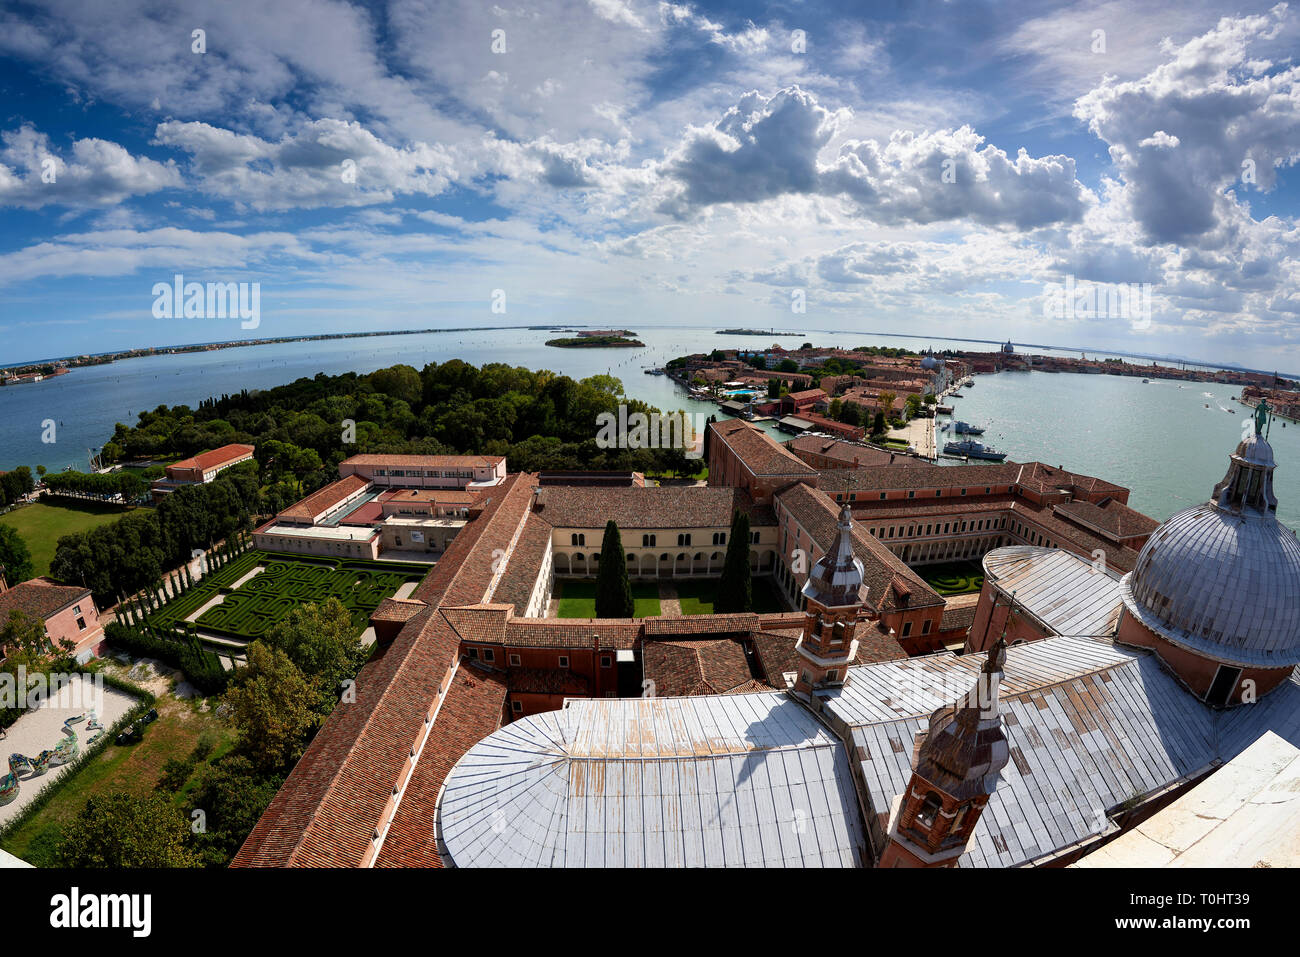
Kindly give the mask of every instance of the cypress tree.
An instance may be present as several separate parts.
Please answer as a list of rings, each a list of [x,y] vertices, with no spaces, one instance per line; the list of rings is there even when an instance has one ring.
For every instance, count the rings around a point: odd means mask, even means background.
[[[750,528],[748,516],[737,510],[733,515],[724,565],[714,604],[715,613],[730,613],[751,612],[753,607],[752,590],[752,578],[749,560]]]
[[[601,557],[596,586],[595,604],[597,618],[631,618],[635,609],[626,564],[626,559],[619,530],[614,520],[609,520],[606,526],[601,548]]]

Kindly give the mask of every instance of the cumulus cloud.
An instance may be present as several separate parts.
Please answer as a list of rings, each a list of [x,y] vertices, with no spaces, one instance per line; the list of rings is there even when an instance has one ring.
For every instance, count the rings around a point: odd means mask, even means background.
[[[846,115],[822,107],[816,97],[796,86],[766,97],[756,91],[747,94],[712,126],[691,128],[684,142],[664,161],[660,172],[680,186],[661,202],[660,209],[680,218],[699,208],[720,203],[757,202],[791,192],[848,197],[864,217],[886,223],[968,220],[986,225],[1031,228],[1080,219],[1088,201],[1088,193],[1076,179],[1074,160],[1067,156],[1032,157],[1022,148],[1014,159],[967,127],[918,134],[897,132],[883,145],[875,140],[847,141],[831,164],[819,164],[818,154],[832,141]]]
[[[279,210],[325,206],[359,206],[390,202],[399,194],[437,195],[449,186],[453,163],[447,150],[420,143],[400,149],[384,143],[358,123],[324,119],[305,124],[298,132],[274,142],[197,122],[164,122],[157,127],[154,142],[189,153],[196,186],[205,193],[262,210]]]
[[[0,134],[0,204],[35,210],[48,205],[110,207],[127,199],[183,185],[180,174],[173,162],[161,163],[145,157],[133,156],[119,144],[95,138],[78,139],[73,142],[68,159],[52,146],[48,136],[28,125]]]
[[[1168,60],[1138,79],[1120,82],[1110,78],[1076,101],[1074,114],[1108,145],[1111,158],[1127,186],[1126,199],[1148,242],[1181,244],[1222,243],[1234,198],[1224,192],[1235,185],[1239,192],[1273,189],[1278,168],[1294,164],[1300,156],[1300,66],[1286,66],[1252,58],[1253,45],[1276,38],[1284,23],[1285,4],[1268,15],[1221,19],[1213,29],[1179,47],[1167,46]]]

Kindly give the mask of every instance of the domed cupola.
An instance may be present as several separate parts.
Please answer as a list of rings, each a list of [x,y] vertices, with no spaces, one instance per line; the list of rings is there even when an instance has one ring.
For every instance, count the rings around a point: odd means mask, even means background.
[[[1133,570],[1122,579],[1121,588],[1125,609],[1117,635],[1119,641],[1155,648],[1191,690],[1214,706],[1246,702],[1278,685],[1300,661],[1300,543],[1293,532],[1277,521],[1272,476],[1276,463],[1265,433],[1268,418],[1267,405],[1262,403],[1256,414],[1255,430],[1232,452],[1228,471],[1208,503],[1180,511],[1155,530],[1140,553]]]
[[[924,369],[930,371],[938,369],[941,364],[937,358],[931,354],[927,354],[921,361],[920,365]]]

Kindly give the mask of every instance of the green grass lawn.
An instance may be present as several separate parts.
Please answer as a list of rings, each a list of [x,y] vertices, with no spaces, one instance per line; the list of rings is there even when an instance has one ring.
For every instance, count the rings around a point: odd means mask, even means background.
[[[557,616],[561,618],[595,618],[595,594],[596,586],[594,580],[565,580],[557,583],[558,611]],[[631,586],[635,617],[656,617],[662,614],[657,583],[649,582],[633,582]]]
[[[984,577],[981,563],[976,561],[960,561],[918,567],[915,571],[940,595],[956,595],[977,592],[982,589]]]
[[[159,719],[148,726],[141,741],[123,747],[111,743],[69,781],[63,783],[56,796],[3,844],[4,849],[37,866],[55,866],[53,857],[65,826],[76,817],[90,796],[117,790],[143,796],[156,789],[165,764],[170,758],[185,759],[192,753],[201,735],[206,731],[216,734],[220,742],[207,761],[212,760],[229,750],[234,734],[213,712],[200,712],[191,704],[164,694],[156,703]],[[195,773],[184,789],[172,798],[183,810],[185,795],[197,777]]]
[[[715,597],[718,579],[696,579],[676,582],[682,613],[686,615],[713,614]],[[759,614],[779,613],[787,610],[782,604],[766,578],[754,578],[752,583],[753,611]]]
[[[39,502],[18,507],[0,517],[0,523],[13,527],[26,544],[32,555],[35,576],[48,574],[58,540],[62,536],[76,532],[83,532],[112,522],[125,515],[125,510],[120,506],[70,500],[63,500],[61,504],[55,505]]]

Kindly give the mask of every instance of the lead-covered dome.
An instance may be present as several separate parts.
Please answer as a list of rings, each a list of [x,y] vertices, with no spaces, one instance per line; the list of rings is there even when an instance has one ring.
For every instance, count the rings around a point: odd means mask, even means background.
[[[1133,571],[1122,579],[1121,590],[1127,611],[1153,631],[1173,643],[1210,658],[1240,667],[1289,667],[1300,663],[1300,543],[1294,533],[1275,519],[1276,501],[1272,491],[1273,451],[1258,430],[1236,447],[1225,479],[1215,487],[1211,502],[1180,511],[1156,529],[1142,550]]]
[[[939,368],[941,364],[938,359],[931,355],[928,355],[922,359],[920,364],[923,369],[930,370],[934,370]]]

